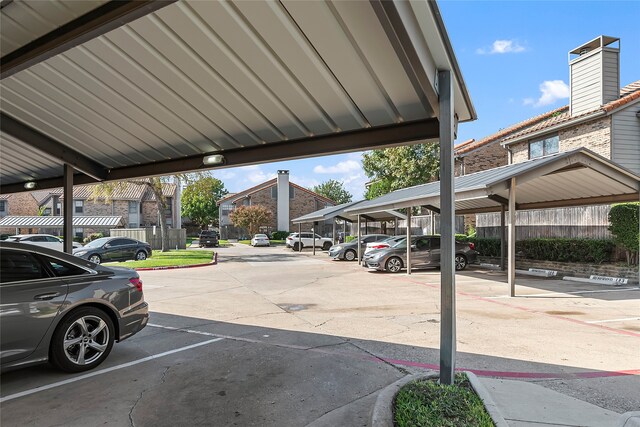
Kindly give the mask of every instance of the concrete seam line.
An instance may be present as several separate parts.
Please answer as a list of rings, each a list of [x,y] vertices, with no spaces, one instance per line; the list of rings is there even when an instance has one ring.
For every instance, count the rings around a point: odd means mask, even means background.
[[[401,388],[408,383],[416,380],[438,378],[438,373],[426,374],[428,375],[420,374],[407,375],[382,389],[378,395],[371,414],[371,427],[390,427],[394,425],[393,418],[393,403],[396,395]]]
[[[195,348],[223,340],[223,338],[216,338],[210,340],[167,351],[137,360],[81,375],[76,377],[27,390],[0,398],[0,403],[26,396],[42,391],[51,389],[89,378],[132,366],[165,356]]]
[[[508,425],[495,402],[494,402],[488,389],[481,382],[475,374],[466,370],[465,373],[472,387],[478,396],[482,401],[486,410],[491,417],[496,427],[508,427]]]

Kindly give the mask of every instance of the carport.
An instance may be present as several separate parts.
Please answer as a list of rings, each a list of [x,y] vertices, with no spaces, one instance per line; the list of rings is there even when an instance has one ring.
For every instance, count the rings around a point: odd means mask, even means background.
[[[332,221],[333,225],[332,237],[334,244],[336,240],[336,220],[341,220],[345,222],[357,223],[358,255],[360,258],[361,244],[360,246],[361,219],[365,219],[365,234],[368,234],[367,227],[368,221],[376,222],[377,221],[394,221],[396,231],[398,219],[407,219],[406,215],[394,210],[390,210],[375,212],[368,214],[359,214],[353,215],[346,213],[346,209],[351,208],[355,208],[365,201],[356,201],[325,208],[291,220],[294,224],[298,224],[298,232],[301,233],[301,224],[308,223],[316,224],[321,221]]]
[[[516,211],[634,201],[639,200],[640,177],[613,162],[585,148],[574,150],[458,177],[454,179],[455,208],[456,214],[471,214],[489,212],[501,212],[501,265],[504,270],[506,256],[508,262],[508,282],[511,296],[515,296],[515,263]],[[441,210],[441,187],[438,181],[396,191],[347,209],[346,212],[355,215],[397,209],[408,208],[409,215],[412,207],[421,206],[436,212]],[[505,211],[508,211],[508,240],[506,234]],[[410,245],[407,245],[407,258],[410,263]],[[410,264],[407,273],[411,274]]]
[[[0,219],[0,228],[15,228],[17,233],[18,228],[39,228],[58,229],[62,230],[64,227],[64,218],[60,216],[6,216]],[[122,227],[125,225],[122,216],[77,216],[73,218],[73,228],[103,228],[107,229],[111,228]]]
[[[394,146],[440,139],[442,173],[443,201],[442,216],[444,226],[443,250],[452,256],[443,265],[443,315],[443,349],[448,349],[443,360],[442,380],[450,384],[453,373],[453,266],[452,153],[456,124],[477,118],[435,1],[306,2],[179,1],[29,2],[5,0],[0,3],[2,23],[0,177],[0,194],[63,186],[64,192],[64,224],[65,250],[71,252],[73,185],[245,165]]]

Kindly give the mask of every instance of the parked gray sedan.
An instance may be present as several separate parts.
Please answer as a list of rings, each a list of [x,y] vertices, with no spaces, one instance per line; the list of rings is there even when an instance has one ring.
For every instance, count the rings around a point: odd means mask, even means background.
[[[404,238],[391,247],[373,251],[367,254],[363,258],[363,266],[367,268],[397,273],[406,267],[407,239]],[[412,236],[411,265],[412,269],[417,268],[440,267],[440,236]],[[476,262],[478,253],[475,250],[473,243],[466,243],[456,242],[455,246],[455,269],[458,271],[464,270],[468,264]]]
[[[144,300],[141,280],[136,272],[127,268],[101,266],[55,250],[17,243],[0,242],[0,329],[0,361],[2,370],[27,366],[48,361],[58,368],[68,372],[79,372],[94,368],[104,361],[109,354],[115,341],[122,341],[144,328],[148,320],[148,305]]]
[[[121,237],[106,237],[99,238],[88,243],[83,247],[73,250],[73,255],[87,260],[93,263],[98,264],[105,262],[135,260],[144,260],[152,256],[152,251],[151,247],[148,243],[129,238]]]
[[[357,239],[353,240],[353,241],[332,246],[329,249],[329,256],[334,259],[343,259],[349,261],[354,261],[357,257],[358,243]],[[389,238],[389,235],[379,234],[372,234],[368,235],[361,236],[361,251],[364,253],[367,243],[381,241]]]

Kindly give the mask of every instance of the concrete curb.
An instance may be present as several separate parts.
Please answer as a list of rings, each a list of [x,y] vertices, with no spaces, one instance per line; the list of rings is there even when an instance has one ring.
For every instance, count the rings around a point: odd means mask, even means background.
[[[372,411],[371,422],[371,427],[391,427],[394,425],[393,404],[395,396],[399,390],[401,388],[408,383],[416,380],[436,378],[438,377],[438,373],[426,374],[428,375],[418,374],[408,375],[382,389],[379,393]]]
[[[507,423],[500,412],[497,406],[493,400],[490,393],[474,373],[467,371],[463,372],[466,374],[472,387],[483,402],[485,408],[491,417],[496,427],[508,427]]]
[[[203,267],[207,266],[216,265],[218,261],[218,253],[214,252],[213,258],[211,262],[207,263],[189,265],[179,266],[170,266],[152,267],[134,268],[135,271],[145,271],[166,270],[179,269],[192,268]]]

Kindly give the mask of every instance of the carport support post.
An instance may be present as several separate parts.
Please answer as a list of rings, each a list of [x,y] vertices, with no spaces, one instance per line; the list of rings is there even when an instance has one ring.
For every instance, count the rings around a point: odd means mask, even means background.
[[[334,217],[333,222],[332,238],[332,242],[335,246],[336,242],[336,221],[337,221]]]
[[[439,111],[440,173],[440,204],[441,266],[441,322],[440,357],[440,383],[450,385],[454,383],[456,348],[455,297],[455,279],[454,260],[455,252],[454,229],[455,210],[453,161],[454,123],[454,103],[452,74],[450,70],[438,71]]]
[[[357,220],[357,246],[358,264],[362,265],[361,264],[362,262],[361,253],[361,242],[360,238],[361,230],[360,232],[361,224],[361,219],[360,215],[358,215]]]
[[[64,198],[63,207],[63,237],[64,241],[63,248],[64,252],[72,254],[73,250],[73,209],[74,205],[73,200],[73,174],[74,170],[69,164],[64,164],[63,175],[63,194]]]
[[[510,296],[515,297],[515,268],[516,220],[516,179],[514,176],[511,180],[509,190],[509,215],[508,238],[508,282],[510,290]]]
[[[302,249],[301,234],[301,223],[299,223],[298,226],[298,242],[299,244],[298,249],[301,253]]]
[[[501,259],[500,263],[501,271],[505,271],[506,267],[505,262],[506,250],[507,250],[506,246],[505,213],[505,207],[502,203],[500,214],[500,228],[501,250]]]
[[[412,207],[408,207],[407,210],[406,220],[407,222],[406,232],[407,252],[406,256],[407,262],[407,275],[411,275],[411,223]]]

